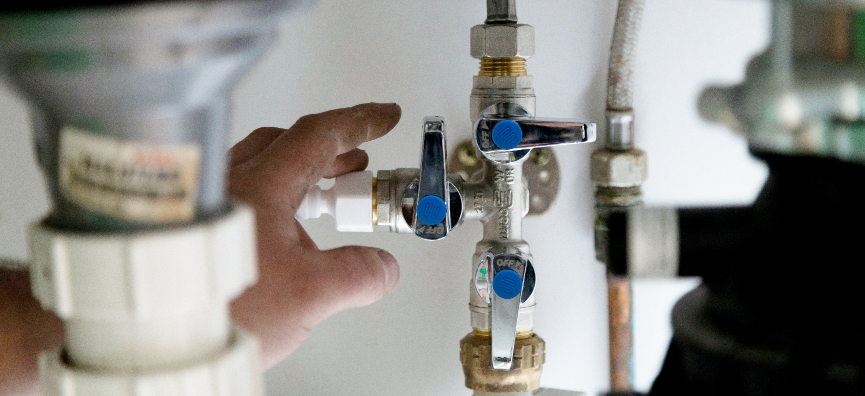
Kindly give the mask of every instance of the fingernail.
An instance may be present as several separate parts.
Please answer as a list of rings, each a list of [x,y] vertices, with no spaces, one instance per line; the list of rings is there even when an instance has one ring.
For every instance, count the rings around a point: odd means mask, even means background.
[[[399,280],[400,272],[398,263],[394,256],[384,250],[379,250],[377,253],[382,262],[385,274],[385,287],[388,293],[393,289]]]

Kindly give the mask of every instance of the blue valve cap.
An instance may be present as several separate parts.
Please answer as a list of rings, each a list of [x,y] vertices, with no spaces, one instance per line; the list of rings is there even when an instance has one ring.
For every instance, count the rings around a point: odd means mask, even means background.
[[[418,203],[417,208],[417,216],[420,221],[428,225],[436,225],[440,223],[446,218],[447,206],[441,198],[433,195],[424,196]]]
[[[519,274],[515,271],[509,269],[500,271],[496,274],[493,280],[493,290],[499,297],[507,300],[511,299],[521,294],[522,288],[522,279]]]
[[[522,139],[523,135],[521,128],[514,120],[501,120],[493,127],[492,134],[492,138],[495,145],[504,150],[510,150],[518,146]]]

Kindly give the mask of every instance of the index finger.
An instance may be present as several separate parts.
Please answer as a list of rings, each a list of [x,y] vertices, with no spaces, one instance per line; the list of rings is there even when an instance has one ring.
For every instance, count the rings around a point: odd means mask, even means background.
[[[401,116],[401,108],[395,103],[384,104],[374,103],[368,103],[351,107],[332,110],[321,113],[303,116],[290,128],[285,141],[288,145],[283,146],[275,145],[275,150],[285,149],[287,154],[297,149],[296,145],[309,143],[329,152],[329,157],[334,157],[352,150],[367,141],[373,140],[384,135],[395,127]],[[323,134],[333,139],[328,141],[323,140]]]
[[[255,178],[254,184],[281,193],[271,197],[280,201],[271,203],[295,208],[299,203],[310,186],[318,182],[333,163],[338,155],[351,151],[362,143],[382,136],[394,128],[402,115],[399,105],[370,103],[301,117],[293,126],[279,136],[257,156],[242,165],[251,177]],[[275,194],[259,192],[259,196],[263,195],[270,196]]]

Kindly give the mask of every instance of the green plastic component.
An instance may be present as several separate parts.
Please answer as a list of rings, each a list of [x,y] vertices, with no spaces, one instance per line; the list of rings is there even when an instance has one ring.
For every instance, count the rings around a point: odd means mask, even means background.
[[[849,141],[849,147],[851,156],[860,160],[865,154],[865,122],[861,121],[857,121],[855,122],[849,122],[843,123],[843,127],[846,131]]]
[[[95,135],[110,135],[109,130],[104,122],[93,116],[83,116],[76,119],[72,125],[80,129],[94,134]]]
[[[853,58],[858,61],[865,62],[865,10],[858,10],[853,13],[852,46]]]
[[[56,11],[54,12],[22,13],[11,14],[0,17],[0,39],[7,40],[11,38],[46,39],[60,37],[64,38],[76,35],[82,32],[83,20],[77,12],[70,12]]]
[[[28,56],[21,62],[17,66],[20,72],[38,72],[42,71],[63,73],[64,72],[79,72],[86,71],[93,64],[93,57],[88,51],[80,50],[71,50],[67,51],[55,51],[43,53],[32,54]]]
[[[36,50],[18,53],[21,57],[13,64],[17,72],[48,72],[52,73],[79,72],[87,70],[94,62],[93,56],[89,51],[68,46],[53,45],[58,42],[66,42],[71,39],[87,40],[84,20],[78,12],[56,11],[54,12],[22,13],[11,14],[0,17],[0,42],[11,42],[15,41],[26,44],[25,48],[63,48],[48,50]]]

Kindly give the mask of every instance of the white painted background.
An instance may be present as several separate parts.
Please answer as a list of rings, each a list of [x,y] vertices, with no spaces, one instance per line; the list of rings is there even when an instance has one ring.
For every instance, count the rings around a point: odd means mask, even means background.
[[[321,0],[311,9],[284,22],[278,45],[243,82],[235,94],[235,118],[231,139],[236,142],[257,126],[290,126],[300,115],[371,101],[395,101],[403,107],[403,118],[394,133],[366,145],[373,170],[417,166],[421,120],[427,114],[447,117],[451,142],[468,138],[468,98],[478,62],[469,56],[469,28],[485,19],[484,0],[388,1]],[[402,281],[388,297],[370,307],[343,312],[322,323],[297,352],[266,374],[269,395],[467,395],[458,358],[458,341],[469,331],[467,301],[470,258],[480,234],[480,224],[465,224],[442,243],[426,243],[408,235],[337,234],[330,219],[306,222],[307,229],[322,248],[348,244],[365,244],[386,248],[400,260]],[[685,205],[750,203],[765,178],[765,168],[748,157],[743,139],[721,127],[702,122],[696,114],[696,98],[707,83],[734,83],[743,77],[745,61],[766,45],[768,34],[767,2],[718,0],[655,0],[647,3],[638,59],[635,106],[638,120],[638,145],[650,153],[650,178],[643,188],[649,205]],[[597,392],[607,386],[606,294],[603,267],[594,261],[592,247],[592,187],[588,178],[588,158],[593,146],[556,148],[564,177],[557,205],[544,217],[524,220],[525,239],[531,244],[538,276],[536,330],[548,343],[543,386]],[[538,115],[602,120],[608,51],[616,2],[600,0],[518,1],[520,21],[536,26],[537,50],[527,67],[535,79]],[[0,256],[25,259],[24,228],[49,210],[45,190],[30,147],[29,120],[24,103],[4,89],[0,93]],[[636,378],[639,389],[648,389],[659,367],[669,338],[669,310],[675,299],[695,285],[694,280],[636,283]]]

